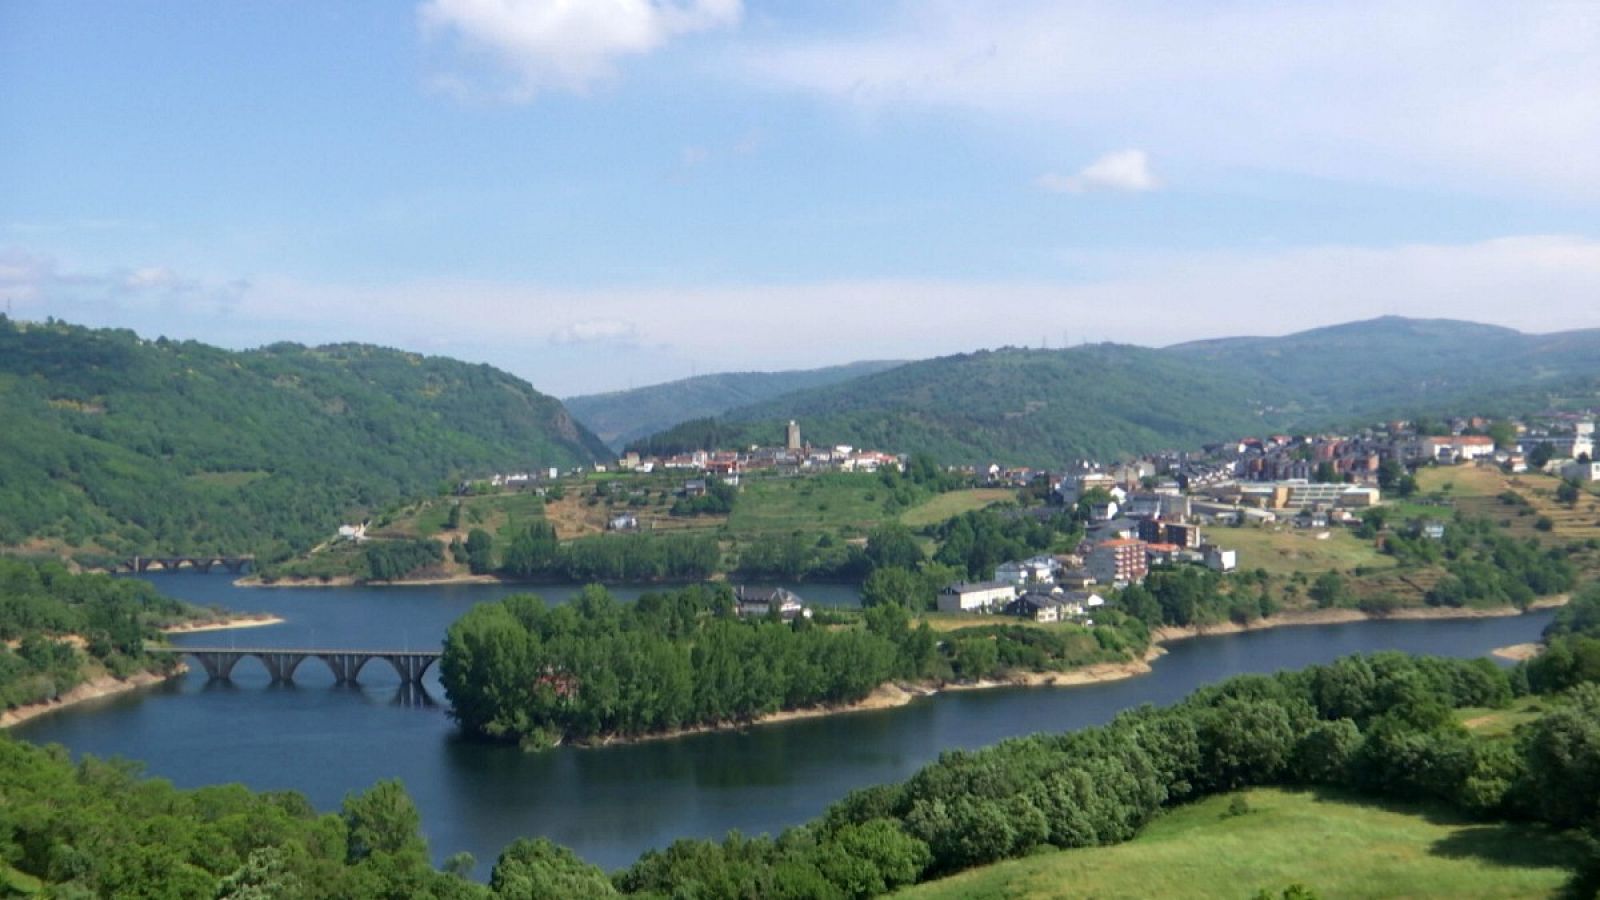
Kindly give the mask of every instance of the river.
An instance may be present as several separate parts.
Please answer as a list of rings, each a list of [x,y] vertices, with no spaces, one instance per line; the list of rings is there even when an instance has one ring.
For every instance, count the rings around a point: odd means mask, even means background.
[[[1549,611],[1519,617],[1436,621],[1374,622],[1290,628],[1178,642],[1144,678],[1068,688],[1014,688],[940,694],[897,709],[856,713],[636,745],[533,753],[461,740],[455,732],[434,670],[421,697],[403,689],[387,665],[371,663],[357,687],[335,687],[325,666],[308,659],[292,685],[272,685],[256,660],[242,661],[230,683],[209,683],[200,671],[157,687],[57,712],[11,729],[14,735],[39,743],[57,742],[79,753],[140,759],[151,773],[186,787],[237,781],[258,789],[298,789],[321,809],[336,809],[344,795],[381,779],[401,777],[421,810],[425,831],[437,860],[464,849],[475,855],[482,875],[504,845],[519,836],[546,836],[608,869],[625,866],[642,851],[681,837],[720,837],[733,828],[752,835],[803,822],[853,788],[904,778],[946,749],[981,747],[1007,737],[1093,726],[1134,705],[1173,703],[1197,686],[1237,674],[1297,668],[1353,653],[1391,649],[1463,657],[1482,656],[1495,647],[1535,640],[1552,615]],[[166,593],[192,601],[284,617],[281,626],[179,636],[178,644],[379,648],[436,647],[449,623],[473,604],[519,591],[499,584],[368,588],[235,588],[225,575],[179,574],[149,579]],[[815,603],[854,604],[853,587],[804,586],[799,593]],[[533,588],[551,602],[565,601],[576,588]],[[641,590],[620,588],[618,597],[633,599]]]

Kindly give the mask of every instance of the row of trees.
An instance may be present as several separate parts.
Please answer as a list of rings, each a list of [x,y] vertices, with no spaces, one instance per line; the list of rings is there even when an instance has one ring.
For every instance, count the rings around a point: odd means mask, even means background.
[[[57,561],[31,561],[0,557],[0,709],[53,699],[98,671],[123,676],[145,669],[161,669],[171,664],[167,658],[155,659],[144,653],[144,642],[157,636],[160,626],[175,622],[195,612],[189,605],[159,595],[146,581],[114,578],[100,574],[73,574]]]
[[[518,596],[476,607],[449,628],[440,673],[458,723],[471,734],[539,746],[617,735],[632,736],[752,719],[784,709],[855,702],[888,681],[988,677],[1013,670],[1051,671],[1094,662],[1123,659],[1144,649],[1148,636],[1137,623],[1125,631],[1110,624],[1092,629],[1069,627],[1048,631],[1016,625],[961,630],[941,640],[926,623],[913,627],[909,610],[892,602],[867,609],[859,627],[822,628],[802,616],[788,623],[775,615],[741,618],[735,613],[733,593],[724,585],[699,585],[672,592],[646,595],[633,605],[618,604],[603,587],[589,586],[570,604],[550,608],[534,596]]]

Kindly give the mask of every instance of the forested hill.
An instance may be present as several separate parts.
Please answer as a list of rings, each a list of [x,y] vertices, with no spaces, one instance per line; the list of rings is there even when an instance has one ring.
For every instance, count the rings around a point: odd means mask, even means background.
[[[1600,396],[1600,329],[1539,335],[1466,322],[1387,317],[1276,337],[1220,339],[1152,349],[1109,344],[1050,351],[1009,349],[938,358],[733,409],[718,418],[692,421],[635,443],[660,452],[698,446],[777,441],[788,418],[800,419],[803,435],[817,445],[843,443],[906,452],[928,452],[947,462],[1057,464],[1081,457],[1107,458],[1278,429],[1329,427],[1379,417],[1528,411],[1556,401]]]
[[[1600,373],[1600,328],[1545,334],[1525,334],[1508,328],[1454,320],[1424,320],[1390,316],[1274,337],[1244,337],[1186,343],[1168,347],[1162,352],[1255,379],[1280,383],[1298,399],[1290,411],[1320,416],[1442,411],[1457,406],[1540,403],[1546,394],[1567,395],[1593,387],[1593,378]]]
[[[578,464],[606,455],[604,443],[572,419],[559,401],[492,367],[356,344],[310,348],[286,343],[239,353],[192,342],[141,339],[132,332],[0,320],[0,547],[116,553],[283,552],[305,548],[330,534],[343,520],[438,485],[441,479],[498,468]]]
[[[903,364],[896,361],[865,361],[816,369],[773,372],[740,372],[703,375],[636,389],[568,398],[564,401],[574,416],[615,448],[686,421],[721,415],[729,410],[799,390],[828,385],[879,372]]]
[[[1117,345],[1095,345],[1055,351],[1010,349],[963,354],[917,362],[830,386],[798,392],[729,412],[723,419],[689,422],[639,443],[661,453],[710,442],[724,446],[779,440],[784,421],[799,419],[804,437],[816,445],[847,444],[908,452],[925,452],[943,461],[1036,463],[1086,457],[1108,458],[1135,451],[1189,446],[1262,428],[1261,410],[1285,400],[1282,391],[1149,349]]]

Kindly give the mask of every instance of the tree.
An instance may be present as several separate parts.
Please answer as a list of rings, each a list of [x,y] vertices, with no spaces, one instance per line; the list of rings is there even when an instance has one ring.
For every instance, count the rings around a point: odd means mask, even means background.
[[[348,830],[347,854],[350,862],[358,862],[376,854],[409,855],[424,855],[426,847],[420,835],[420,814],[399,780],[379,781],[365,793],[347,795],[342,806],[342,816]]]
[[[1377,475],[1380,489],[1385,492],[1395,489],[1399,482],[1406,474],[1404,466],[1397,460],[1391,458],[1383,460],[1380,464]]]
[[[1555,494],[1557,500],[1571,507],[1576,506],[1581,494],[1581,487],[1579,483],[1570,479],[1564,479],[1557,488]]]
[[[861,605],[867,608],[887,604],[897,605],[909,610],[920,610],[926,607],[930,597],[925,597],[923,580],[916,573],[898,566],[875,568],[863,584],[861,594]]]
[[[1330,608],[1343,605],[1347,597],[1347,591],[1342,577],[1336,571],[1328,571],[1319,575],[1313,583],[1307,594],[1316,602],[1319,608]]]
[[[602,870],[578,857],[572,850],[555,844],[545,838],[531,839],[522,838],[515,841],[503,851],[492,870],[490,885],[496,896],[518,900],[572,900],[616,896],[616,890]]]
[[[469,532],[465,547],[469,570],[474,574],[486,574],[494,570],[493,553],[493,538],[488,532],[480,528],[474,528]]]
[[[1515,424],[1506,420],[1497,420],[1489,425],[1488,434],[1494,441],[1496,448],[1508,450],[1515,449],[1517,442],[1517,432]]]
[[[874,568],[896,567],[911,570],[924,560],[924,555],[914,535],[905,526],[891,522],[880,526],[869,534],[865,553]]]
[[[1527,454],[1527,463],[1530,469],[1541,470],[1554,458],[1555,452],[1551,444],[1542,442],[1535,445]]]

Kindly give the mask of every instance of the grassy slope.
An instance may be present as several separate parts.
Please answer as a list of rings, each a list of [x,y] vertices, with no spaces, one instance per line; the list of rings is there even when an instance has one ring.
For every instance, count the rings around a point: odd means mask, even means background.
[[[978,510],[998,503],[1015,500],[1017,496],[1016,490],[1001,488],[977,488],[967,490],[953,491],[935,496],[901,514],[900,521],[913,529],[941,523],[967,512]]]
[[[1424,807],[1351,801],[1332,794],[1259,789],[1244,792],[1252,811],[1239,817],[1225,815],[1233,795],[1214,797],[1177,810],[1153,824],[1135,840],[1118,846],[1052,852],[978,869],[900,893],[909,900],[1019,900],[1023,898],[1244,898],[1265,887],[1274,891],[1299,882],[1329,898],[1403,897],[1522,898],[1553,896],[1570,874],[1562,862],[1577,853],[1565,838],[1532,826],[1477,823]]]
[[[1275,575],[1286,574],[1302,571],[1312,574],[1328,570],[1348,571],[1356,567],[1393,568],[1395,560],[1378,552],[1371,542],[1357,539],[1348,528],[1302,529],[1283,523],[1279,525],[1211,528],[1203,532],[1208,540],[1238,551],[1241,568],[1251,570],[1262,568]],[[1327,534],[1326,539],[1318,539],[1319,534]]]

